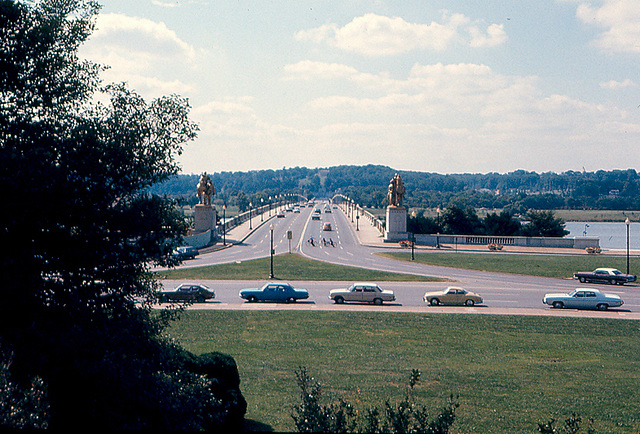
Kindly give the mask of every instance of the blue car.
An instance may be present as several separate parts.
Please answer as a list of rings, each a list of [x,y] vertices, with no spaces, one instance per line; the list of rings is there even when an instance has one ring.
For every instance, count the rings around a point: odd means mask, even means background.
[[[296,289],[287,283],[268,283],[260,288],[256,288],[244,289],[240,291],[239,296],[249,302],[266,301],[285,302],[289,303],[294,302],[300,299],[307,299],[309,296],[307,289]]]

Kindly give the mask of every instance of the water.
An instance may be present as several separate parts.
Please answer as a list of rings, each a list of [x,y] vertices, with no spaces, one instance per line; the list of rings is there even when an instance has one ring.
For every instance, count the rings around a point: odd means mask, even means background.
[[[627,236],[627,229],[625,222],[566,222],[565,229],[571,232],[568,237],[583,237],[586,229],[586,236],[591,237],[598,237],[600,240],[600,247],[604,249],[613,250],[626,250]],[[629,228],[629,245],[631,250],[640,250],[640,223],[632,222]]]

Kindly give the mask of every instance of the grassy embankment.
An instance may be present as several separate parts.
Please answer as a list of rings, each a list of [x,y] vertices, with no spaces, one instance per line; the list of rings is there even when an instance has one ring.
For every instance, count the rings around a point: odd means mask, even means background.
[[[415,262],[423,264],[484,271],[527,275],[558,278],[571,278],[576,271],[590,271],[598,267],[608,267],[617,268],[624,272],[626,271],[626,257],[622,256],[592,255],[573,255],[569,256],[551,255],[529,255],[498,253],[484,253],[480,254],[453,252],[419,252],[414,254]],[[407,261],[411,261],[411,253],[405,251],[380,253],[381,256]],[[630,269],[632,273],[640,268],[640,257],[630,257]]]
[[[478,254],[454,252],[415,252],[416,263],[495,272],[562,278],[571,278],[574,271],[588,271],[598,267],[611,267],[626,271],[626,258],[621,256],[589,255],[562,256],[558,255],[526,255],[499,253],[486,253]],[[395,273],[337,265],[311,260],[295,254],[283,254],[274,257],[274,273],[279,280],[359,281],[438,281],[442,279],[429,277]],[[257,280],[264,279],[269,275],[270,267],[269,258],[235,263],[192,268],[183,268],[159,272],[158,277],[162,279],[222,280]],[[409,261],[411,254],[408,250],[380,254],[390,258]],[[634,257],[629,259],[631,272],[640,269],[640,258]]]
[[[241,377],[241,389],[248,402],[247,418],[269,425],[277,431],[292,431],[291,406],[300,402],[294,372],[302,365],[320,381],[329,396],[345,398],[361,410],[372,404],[382,408],[385,400],[395,403],[402,399],[411,369],[421,369],[422,379],[415,391],[419,402],[436,413],[451,393],[458,395],[460,404],[453,432],[536,432],[538,423],[554,418],[561,421],[576,413],[584,418],[591,417],[598,432],[640,432],[640,328],[637,321],[622,320],[474,315],[444,315],[377,312],[225,311],[187,311],[167,332],[193,353],[219,351],[232,355],[237,361]]]
[[[441,279],[406,274],[402,274],[331,264],[324,262],[311,260],[296,254],[283,254],[274,256],[274,274],[278,280],[300,280],[337,281],[440,281]],[[158,277],[162,279],[220,280],[257,280],[264,279],[270,274],[270,258],[264,258],[236,263],[190,268],[181,268],[158,273]]]

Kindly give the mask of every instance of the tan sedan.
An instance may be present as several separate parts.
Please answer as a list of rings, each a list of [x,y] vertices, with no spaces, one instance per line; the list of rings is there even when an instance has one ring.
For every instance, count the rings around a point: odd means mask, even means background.
[[[481,296],[477,294],[458,287],[447,287],[444,291],[428,292],[424,294],[423,298],[425,302],[433,306],[444,305],[463,305],[472,306],[483,302]]]

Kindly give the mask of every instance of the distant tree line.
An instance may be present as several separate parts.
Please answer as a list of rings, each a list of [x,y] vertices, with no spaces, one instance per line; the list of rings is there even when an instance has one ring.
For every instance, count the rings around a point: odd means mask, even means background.
[[[527,222],[524,224],[509,211],[502,211],[498,213],[489,213],[482,220],[473,208],[469,207],[464,209],[456,205],[451,205],[443,210],[442,215],[434,218],[426,216],[422,213],[408,216],[407,228],[408,232],[423,234],[455,234],[478,235],[513,236],[523,236],[562,237],[570,233],[564,229],[564,220],[555,217],[552,211],[548,210],[537,211],[532,209],[526,213]]]
[[[524,214],[531,209],[543,210],[558,209],[594,209],[625,210],[640,209],[640,177],[635,169],[587,172],[571,171],[560,173],[547,172],[539,173],[520,170],[503,174],[496,173],[478,174],[444,174],[410,171],[398,171],[386,166],[368,165],[364,166],[341,166],[311,169],[300,167],[242,172],[209,173],[217,190],[216,199],[231,205],[256,204],[275,198],[280,194],[297,194],[306,197],[326,197],[340,192],[364,206],[377,208],[386,206],[386,190],[389,181],[397,171],[403,177],[407,191],[404,200],[406,205],[417,208],[432,208],[456,205],[462,209],[473,208],[505,209],[514,213]],[[181,197],[188,203],[195,203],[195,188],[199,174],[183,175],[175,176],[151,188],[153,193]]]

